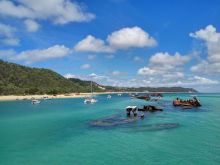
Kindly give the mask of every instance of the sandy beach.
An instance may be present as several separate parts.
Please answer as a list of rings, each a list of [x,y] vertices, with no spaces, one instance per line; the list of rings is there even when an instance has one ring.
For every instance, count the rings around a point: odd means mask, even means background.
[[[92,94],[88,93],[79,93],[81,94],[75,93],[69,93],[71,94],[67,94],[51,95],[26,95],[22,96],[18,95],[14,95],[0,96],[0,101],[4,101],[17,100],[30,100],[34,98],[35,99],[40,99],[47,98],[52,99],[56,98],[54,99],[59,98],[73,98],[88,97]]]
[[[46,97],[50,99],[68,98],[78,98],[87,97],[91,96],[91,93],[69,93],[71,94],[66,94],[50,95],[22,95],[24,96],[20,95],[12,95],[0,96],[0,101],[5,101],[22,100],[30,100],[34,98],[35,99],[42,99]],[[120,93],[118,92],[103,92],[97,93],[99,92],[94,92],[93,95],[102,94],[111,94]],[[121,92],[124,93],[128,93],[126,92]]]

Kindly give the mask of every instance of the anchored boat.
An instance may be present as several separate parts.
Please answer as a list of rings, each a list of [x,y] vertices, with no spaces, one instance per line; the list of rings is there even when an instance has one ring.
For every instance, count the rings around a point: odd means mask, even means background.
[[[84,100],[84,104],[93,104],[97,102],[97,101],[99,101],[94,98],[93,97],[93,91],[92,80],[91,83],[91,97],[89,97]]]
[[[177,98],[175,98],[177,99],[173,101],[173,106],[177,106],[188,107],[200,107],[201,105],[200,101],[196,98],[198,97],[193,97],[193,99],[184,100]]]
[[[33,105],[38,104],[40,104],[40,101],[36,99],[33,99],[32,102]]]

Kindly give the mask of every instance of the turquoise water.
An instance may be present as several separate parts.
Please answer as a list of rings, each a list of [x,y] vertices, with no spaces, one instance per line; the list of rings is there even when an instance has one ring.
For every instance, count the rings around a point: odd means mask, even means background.
[[[84,105],[82,98],[74,99],[58,99],[42,101],[40,105],[31,105],[30,101],[18,101],[0,102],[0,165],[37,165],[41,164],[62,165],[70,164],[83,165],[94,165],[113,164],[117,165],[170,164],[177,165],[200,164],[220,164],[220,94],[197,94],[203,105],[204,106],[190,110],[184,110],[172,107],[171,102],[178,95],[176,94],[165,94],[163,100],[157,103],[153,102],[150,104],[155,104],[164,107],[164,112],[148,113],[145,114],[145,119],[136,121],[132,123],[108,127],[96,127],[91,125],[91,121],[113,116],[119,116],[126,119],[125,110],[126,105],[143,105],[147,103],[146,101],[131,99],[127,96],[121,96],[113,95],[112,99],[107,100],[105,95],[97,95],[98,103],[93,105]],[[191,94],[178,94],[182,98],[186,98]],[[171,125],[176,127],[168,127]]]

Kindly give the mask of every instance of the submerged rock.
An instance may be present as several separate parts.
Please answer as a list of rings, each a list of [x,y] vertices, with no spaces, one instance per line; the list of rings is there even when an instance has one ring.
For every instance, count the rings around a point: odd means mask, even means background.
[[[163,111],[163,109],[162,108],[150,105],[144,105],[143,108],[139,108],[138,111],[152,112],[159,111]]]
[[[130,127],[131,130],[128,131],[131,132],[129,131],[133,132],[137,132],[152,131],[158,131],[162,130],[173,129],[178,127],[181,125],[178,123],[158,123],[156,124],[151,124],[135,127]]]
[[[124,117],[116,115],[114,116],[113,116],[106,118],[95,120],[90,122],[91,127],[92,126],[99,127],[110,127],[120,125],[129,123],[134,122],[138,120],[138,117],[122,118]]]

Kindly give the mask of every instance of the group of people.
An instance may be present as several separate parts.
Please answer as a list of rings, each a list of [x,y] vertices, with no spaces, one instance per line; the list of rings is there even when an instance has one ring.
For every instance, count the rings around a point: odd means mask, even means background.
[[[196,107],[201,106],[200,102],[199,101],[196,97],[193,97],[193,99],[181,100],[183,99],[175,98],[177,99],[173,101],[173,105],[176,106],[191,106]]]

